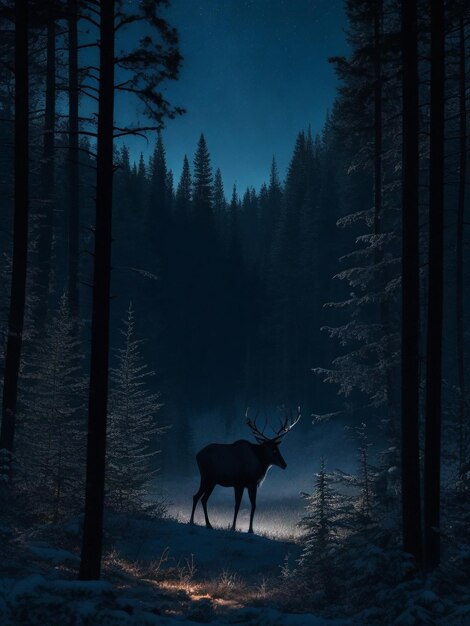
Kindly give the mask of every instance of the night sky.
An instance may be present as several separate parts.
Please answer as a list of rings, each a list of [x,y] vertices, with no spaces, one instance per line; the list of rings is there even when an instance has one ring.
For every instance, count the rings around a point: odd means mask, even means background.
[[[235,182],[242,192],[248,184],[257,187],[268,178],[272,155],[276,156],[282,178],[289,160],[297,132],[310,124],[314,133],[321,130],[326,114],[335,97],[336,77],[326,58],[346,52],[344,28],[343,0],[173,0],[167,15],[170,22],[179,29],[181,50],[184,60],[179,81],[168,86],[167,94],[173,103],[183,106],[188,112],[181,118],[168,122],[164,135],[168,165],[175,173],[175,184],[179,178],[183,156],[186,152],[191,162],[200,133],[205,133],[214,168],[220,166],[228,197]],[[128,142],[135,158],[141,150],[146,156],[155,143],[152,136],[149,146],[141,140],[131,138]]]

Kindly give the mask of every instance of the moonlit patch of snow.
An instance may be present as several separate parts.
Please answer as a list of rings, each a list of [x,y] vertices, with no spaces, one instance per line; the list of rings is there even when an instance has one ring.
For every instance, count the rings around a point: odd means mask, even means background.
[[[270,607],[245,605],[246,598],[212,597],[210,593],[197,591],[204,586],[196,581],[176,590],[180,595],[175,597],[165,593],[165,583],[142,579],[137,570],[126,579],[129,583],[116,586],[107,581],[83,581],[58,579],[54,573],[49,577],[50,570],[45,570],[44,576],[35,574],[20,579],[4,578],[0,585],[0,625],[13,626],[17,623],[17,616],[21,616],[21,623],[30,626],[41,626],[72,623],[78,626],[105,624],[109,626],[175,626],[182,624],[209,623],[213,626],[227,626],[231,624],[243,624],[247,626],[349,626],[350,621],[339,619],[328,619],[311,614],[289,614]],[[176,563],[193,553],[200,581],[209,580],[214,576],[241,577],[249,584],[255,584],[261,575],[276,575],[287,553],[294,559],[298,556],[298,545],[243,533],[212,530],[178,523],[173,520],[159,520],[147,518],[127,519],[108,519],[108,529],[119,528],[125,531],[115,545],[116,553],[122,558],[150,565],[156,561],[162,550],[168,550],[170,562]],[[56,553],[67,552],[48,546],[43,541],[27,547],[43,551],[42,556],[56,557]]]
[[[25,547],[36,557],[50,562],[55,564],[68,562],[75,563],[79,562],[78,556],[66,550],[54,548],[43,542],[28,542]]]
[[[116,542],[115,548],[126,560],[133,561],[157,562],[165,550],[173,563],[183,562],[188,558],[193,558],[197,569],[197,577],[206,578],[219,575],[224,570],[243,575],[244,579],[256,579],[260,576],[278,575],[287,555],[294,561],[300,554],[300,547],[293,542],[279,541],[243,532],[234,532],[230,530],[211,530],[199,525],[180,524],[173,520],[161,520],[157,522],[143,520],[133,524],[121,541]]]

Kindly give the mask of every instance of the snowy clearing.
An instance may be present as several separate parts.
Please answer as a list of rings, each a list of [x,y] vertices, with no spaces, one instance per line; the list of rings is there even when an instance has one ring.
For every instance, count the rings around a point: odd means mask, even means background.
[[[61,527],[44,527],[37,535],[8,533],[2,551],[2,579],[0,587],[0,623],[4,626],[46,626],[53,624],[80,626],[169,625],[181,622],[270,626],[346,626],[353,623],[347,620],[329,619],[309,614],[293,614],[268,606],[270,582],[279,576],[287,558],[293,566],[299,555],[299,546],[294,543],[225,530],[208,530],[204,527],[179,523],[173,519],[131,518],[113,515],[107,517],[106,554],[102,582],[82,582],[76,580],[80,532],[79,520],[73,520]]]

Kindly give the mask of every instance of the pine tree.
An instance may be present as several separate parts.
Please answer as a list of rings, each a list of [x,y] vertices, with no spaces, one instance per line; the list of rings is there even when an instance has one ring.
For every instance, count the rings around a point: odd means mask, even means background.
[[[236,185],[233,186],[231,201],[229,208],[229,244],[228,251],[229,259],[233,265],[240,265],[242,257],[241,252],[240,234],[239,215],[241,211],[241,206],[237,191]]]
[[[203,134],[201,134],[198,144],[194,160],[193,191],[192,196],[194,216],[196,226],[206,231],[212,227],[213,219],[213,195],[212,172],[209,153],[205,139]]]
[[[356,473],[352,474],[341,471],[337,473],[338,480],[345,486],[347,490],[353,490],[356,495],[350,499],[354,504],[354,508],[356,515],[356,519],[351,520],[357,527],[359,524],[359,530],[363,530],[368,527],[374,518],[375,498],[375,485],[378,479],[378,473],[376,468],[371,465],[369,450],[372,445],[369,440],[367,430],[367,426],[364,422],[359,425],[350,429],[352,431],[357,444],[357,458],[358,464]]]
[[[301,397],[299,385],[302,378],[299,355],[302,341],[299,335],[299,309],[297,305],[298,295],[301,291],[300,276],[300,261],[298,252],[300,241],[300,215],[308,187],[308,173],[309,146],[303,130],[297,137],[292,158],[288,170],[281,209],[274,234],[268,280],[273,299],[272,318],[271,322],[276,349],[277,372],[275,385],[278,395],[275,399],[276,402],[286,401],[292,404]]]
[[[345,319],[332,313],[333,318],[339,318],[344,323],[324,328],[347,350],[335,358],[331,369],[324,368],[316,370],[325,376],[325,380],[338,385],[340,393],[346,396],[359,389],[364,395],[372,413],[384,406],[390,412],[398,374],[399,320],[390,311],[395,311],[399,296],[399,225],[395,217],[395,207],[399,200],[393,190],[398,188],[394,166],[397,162],[395,131],[390,132],[389,117],[396,116],[398,104],[395,93],[397,89],[395,68],[397,61],[395,6],[387,7],[385,24],[383,0],[363,0],[346,2],[346,10],[349,21],[348,38],[352,51],[349,58],[337,57],[331,59],[341,80],[340,99],[334,114],[334,123],[347,146],[348,158],[346,166],[352,185],[357,184],[360,191],[357,195],[350,193],[351,211],[340,216],[337,222],[338,227],[352,229],[355,236],[355,248],[340,258],[342,268],[334,277],[348,285],[347,297],[327,304],[331,309],[351,311]],[[384,167],[385,152],[389,162],[387,172]]]
[[[244,193],[241,204],[241,211],[240,215],[241,219],[242,240],[244,244],[244,252],[243,256],[246,262],[252,266],[256,266],[259,260],[260,249],[259,214],[258,200],[256,192],[253,188],[247,188]]]
[[[283,192],[279,177],[277,163],[275,157],[273,156],[271,165],[269,185],[268,188],[269,200],[271,207],[271,214],[269,218],[271,225],[275,223],[281,209],[282,193]]]
[[[170,217],[173,211],[174,199],[174,178],[172,170],[168,170],[166,175],[165,184],[165,194],[167,210]]]
[[[317,559],[321,559],[337,541],[339,529],[335,526],[342,508],[338,506],[340,499],[332,486],[332,480],[326,471],[326,460],[322,457],[320,461],[320,471],[315,474],[314,491],[310,494],[302,494],[306,501],[306,514],[300,522],[301,527],[306,528],[306,534],[304,538],[304,546],[300,562],[301,566],[311,566]]]
[[[262,242],[263,264],[265,272],[269,262],[273,240],[274,231],[280,215],[283,197],[283,190],[279,178],[277,163],[273,155],[271,166],[269,184],[266,188],[266,194],[261,188],[260,197],[264,199],[260,204],[260,231],[263,238]]]
[[[155,476],[156,439],[166,430],[158,426],[156,415],[161,406],[158,394],[149,390],[148,379],[155,374],[144,364],[141,352],[142,341],[135,338],[135,325],[134,312],[130,303],[121,333],[123,345],[115,351],[118,366],[110,370],[111,391],[110,389],[106,487],[106,500],[108,505],[119,511],[133,511],[145,509],[148,496],[154,491],[152,484]]]
[[[184,157],[181,176],[178,184],[175,201],[175,208],[177,216],[180,221],[185,221],[188,219],[190,211],[191,195],[192,183],[189,162],[186,154]]]
[[[16,422],[17,399],[25,313],[28,243],[29,203],[29,87],[28,42],[29,13],[27,0],[21,0],[15,3],[15,136],[14,175],[14,215],[13,248],[9,314],[4,369],[2,412],[2,419],[0,435],[0,453],[3,458],[2,467],[11,471],[11,461],[13,457]],[[5,472],[1,478],[6,478]]]
[[[63,294],[57,311],[48,323],[44,335],[37,337],[29,358],[24,367],[23,397],[22,408],[24,425],[21,431],[20,462],[25,477],[25,488],[32,503],[41,515],[56,522],[62,517],[80,509],[84,483],[82,470],[85,457],[86,432],[85,407],[86,387],[83,369],[83,356],[80,339],[77,335],[77,320],[71,316],[67,297]]]
[[[147,226],[158,233],[161,233],[166,224],[168,218],[167,213],[167,174],[166,155],[161,132],[157,136],[157,143],[151,161],[149,171],[149,201],[147,222]]]
[[[139,215],[144,215],[147,207],[145,206],[148,195],[148,185],[147,170],[142,152],[140,154],[138,165],[136,168],[136,188],[137,192],[136,194],[137,206]],[[145,219],[141,221],[145,224]]]
[[[340,537],[346,521],[345,499],[334,488],[332,484],[332,477],[327,473],[325,460],[322,456],[320,463],[320,470],[315,475],[314,490],[311,494],[303,493],[302,495],[306,501],[306,512],[299,525],[306,530],[302,538],[302,551],[299,563],[301,571],[311,580],[317,580],[323,588],[324,593],[329,596],[335,591],[335,580],[333,574],[335,572],[334,559],[340,544]]]
[[[214,178],[213,201],[213,208],[215,224],[219,233],[221,233],[223,229],[222,227],[224,218],[226,213],[226,202],[222,177],[220,168],[217,168]]]
[[[142,185],[144,184],[147,179],[147,169],[146,167],[144,158],[143,153],[140,153],[139,161],[137,171],[138,178]]]

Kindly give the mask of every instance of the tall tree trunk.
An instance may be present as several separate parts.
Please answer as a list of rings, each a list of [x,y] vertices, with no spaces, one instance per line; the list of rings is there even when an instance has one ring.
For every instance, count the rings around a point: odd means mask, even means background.
[[[382,188],[383,168],[383,67],[382,56],[383,34],[383,0],[376,0],[375,4],[374,27],[374,160],[374,234],[379,235],[384,231],[383,215],[383,192]],[[387,358],[391,356],[391,348],[389,338],[390,329],[389,325],[390,313],[388,304],[386,300],[381,300],[378,309],[379,318],[385,338],[385,350]],[[392,409],[393,378],[391,368],[387,366],[385,377],[388,416],[390,417]],[[380,274],[379,290],[384,288],[388,280],[388,271],[384,267]],[[383,258],[383,248],[375,248],[374,261],[378,265]]]
[[[55,165],[54,160],[54,139],[56,108],[56,46],[55,3],[50,1],[47,19],[47,47],[45,108],[43,150],[40,176],[41,180],[41,203],[39,220],[37,284],[37,302],[35,316],[35,321],[37,330],[44,328],[47,316],[51,274],[51,264],[53,233]]]
[[[440,475],[442,345],[443,297],[443,237],[444,141],[444,6],[443,0],[431,0],[431,92],[430,115],[430,188],[429,211],[429,285],[427,321],[427,348],[426,379],[424,493],[424,546],[425,564],[428,569],[438,566],[440,559]]]
[[[105,466],[108,378],[110,296],[112,224],[113,150],[114,84],[114,0],[102,0],[100,4],[100,73],[97,150],[96,213],[94,271],[91,340],[91,356],[88,427],[85,516],[80,569],[79,576],[82,580],[99,579],[101,567]]]
[[[78,137],[79,127],[79,101],[78,78],[78,0],[68,0],[68,14],[69,36],[68,61],[69,127],[68,171],[69,175],[68,186],[68,207],[69,211],[68,220],[68,299],[72,317],[78,317],[79,311],[78,271],[79,261],[79,141]]]
[[[0,437],[0,449],[6,451],[7,463],[5,469],[11,475],[11,460],[14,446],[15,424],[18,382],[21,354],[24,319],[27,265],[29,196],[29,119],[28,21],[28,0],[16,0],[15,5],[15,117],[14,186],[14,228],[10,304],[5,362],[1,428]]]
[[[374,19],[374,95],[374,208],[374,230],[375,234],[379,234],[382,229],[381,223],[382,213],[382,157],[383,147],[382,114],[383,101],[382,94],[382,29],[383,11],[382,0],[377,0]]]
[[[402,0],[402,82],[403,104],[403,157],[402,180],[402,345],[401,400],[401,445],[403,544],[404,551],[413,555],[418,565],[422,563],[422,538],[420,492],[419,433],[419,235],[419,131],[417,33],[417,0]]]
[[[464,223],[466,192],[467,153],[466,70],[465,21],[463,12],[460,17],[459,32],[459,125],[460,156],[458,192],[457,227],[456,258],[456,337],[457,371],[459,394],[458,421],[459,425],[458,458],[459,476],[462,477],[465,460],[464,432],[465,410],[464,402],[465,396],[465,376],[464,372],[465,356],[464,329],[464,301],[463,297],[464,275],[464,257],[463,253],[464,247]]]

